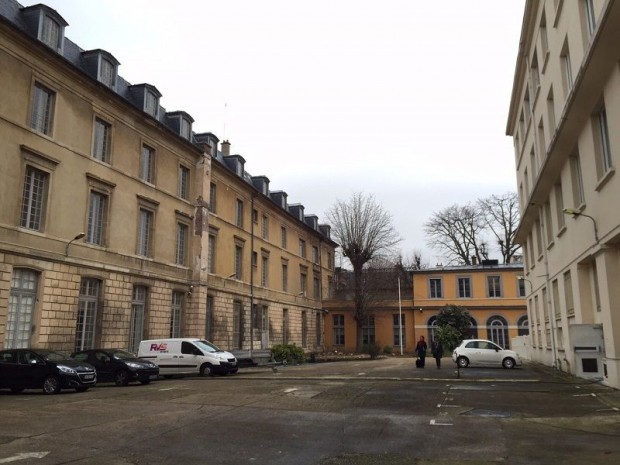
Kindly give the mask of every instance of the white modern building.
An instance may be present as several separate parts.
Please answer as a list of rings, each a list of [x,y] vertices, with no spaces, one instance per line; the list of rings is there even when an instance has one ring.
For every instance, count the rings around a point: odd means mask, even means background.
[[[533,360],[582,377],[600,379],[604,383],[620,389],[620,209],[616,207],[620,194],[620,178],[615,175],[616,167],[620,167],[620,131],[613,130],[620,125],[620,2],[613,0],[527,0],[524,15],[506,132],[514,139],[516,168],[522,220],[516,236],[525,256],[525,277]]]

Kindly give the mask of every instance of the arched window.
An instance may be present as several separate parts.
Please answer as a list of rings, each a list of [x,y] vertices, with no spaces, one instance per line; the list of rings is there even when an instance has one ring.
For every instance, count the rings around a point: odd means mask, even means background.
[[[471,321],[470,325],[470,329],[469,333],[467,337],[471,339],[477,339],[478,337],[478,326],[476,320],[472,317],[470,317]]]
[[[518,335],[520,336],[524,336],[529,335],[529,323],[527,315],[522,315],[524,316],[520,317],[517,323],[518,329]]]
[[[429,343],[435,340],[435,334],[437,327],[437,317],[435,316],[431,316],[427,322],[428,334],[428,339],[427,339]]]
[[[503,317],[499,316],[492,316],[487,322],[487,339],[492,341],[504,348],[507,349],[509,348],[508,330],[507,322]]]
[[[9,297],[8,312],[6,324],[5,348],[26,348],[30,346],[31,331],[39,277],[39,273],[32,270],[15,268],[11,280],[11,288]]]

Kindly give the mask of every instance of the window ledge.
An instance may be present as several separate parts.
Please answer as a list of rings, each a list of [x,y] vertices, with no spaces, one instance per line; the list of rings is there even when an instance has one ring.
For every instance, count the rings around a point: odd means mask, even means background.
[[[595,188],[596,191],[600,191],[607,183],[613,176],[615,173],[615,168],[611,167],[603,176],[598,182]]]
[[[561,237],[566,231],[567,229],[566,225],[562,225],[562,226],[559,230],[557,234],[557,237]]]
[[[547,250],[551,250],[554,246],[555,242],[552,240],[548,243],[547,248]]]
[[[545,74],[546,68],[549,60],[550,54],[549,50],[547,50],[544,55],[542,67],[541,72],[543,74]]]

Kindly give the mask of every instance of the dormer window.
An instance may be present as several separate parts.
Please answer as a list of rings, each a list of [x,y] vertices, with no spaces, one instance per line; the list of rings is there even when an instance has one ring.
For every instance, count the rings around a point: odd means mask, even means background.
[[[172,130],[179,135],[187,140],[191,140],[192,132],[192,128],[193,118],[187,113],[183,111],[167,112],[165,118],[166,125]]]
[[[48,15],[43,15],[39,38],[43,43],[56,50],[60,49],[61,28],[60,24]]]
[[[151,91],[147,90],[145,96],[144,111],[152,116],[156,118],[158,117],[158,111],[159,103],[157,95]]]
[[[27,28],[38,40],[62,55],[63,50],[64,34],[64,30],[68,23],[53,9],[41,4],[38,4],[33,6],[22,8],[22,12]]]
[[[117,70],[120,63],[109,53],[100,49],[83,52],[82,55],[85,62],[85,66],[89,74],[94,78],[109,88],[115,91],[117,76]]]
[[[181,118],[180,131],[180,135],[186,139],[190,140],[191,130],[191,123],[185,118]]]
[[[116,65],[109,60],[105,58],[101,57],[99,71],[99,78],[98,80],[110,88],[114,89],[116,80]]]
[[[132,94],[134,104],[142,111],[159,120],[159,100],[162,95],[157,89],[156,87],[145,83],[143,84],[130,85],[129,89],[131,96]]]

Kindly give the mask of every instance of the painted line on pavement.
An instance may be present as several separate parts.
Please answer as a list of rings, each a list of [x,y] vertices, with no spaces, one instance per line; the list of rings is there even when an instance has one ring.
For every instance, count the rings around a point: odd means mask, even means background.
[[[435,419],[431,419],[430,421],[430,425],[435,426],[453,426],[453,424],[451,423],[437,423]]]

